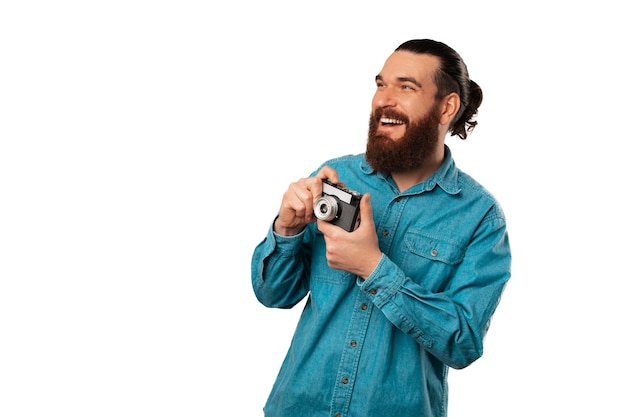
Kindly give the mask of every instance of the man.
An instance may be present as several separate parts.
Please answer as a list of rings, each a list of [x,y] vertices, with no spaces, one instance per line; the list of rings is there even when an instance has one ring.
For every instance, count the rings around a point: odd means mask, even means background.
[[[377,88],[373,98],[366,154],[345,156],[327,161],[309,177],[290,184],[269,233],[255,250],[252,259],[252,284],[258,300],[267,307],[290,308],[308,296],[288,353],[264,408],[266,417],[362,416],[373,417],[445,416],[447,412],[447,374],[449,367],[464,368],[483,355],[483,339],[510,274],[511,257],[504,214],[490,193],[456,166],[444,141],[448,133],[465,139],[477,123],[473,119],[482,100],[482,89],[470,79],[464,62],[456,52],[443,43],[426,39],[406,41],[391,54],[376,78]],[[315,202],[322,194],[323,180],[361,193],[359,225],[351,232],[332,221],[319,220],[314,213]]]

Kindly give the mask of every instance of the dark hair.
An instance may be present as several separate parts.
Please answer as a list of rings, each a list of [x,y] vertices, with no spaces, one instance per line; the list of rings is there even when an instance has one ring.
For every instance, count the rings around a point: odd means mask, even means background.
[[[401,44],[395,51],[407,51],[418,54],[428,54],[439,58],[440,65],[434,76],[434,82],[438,88],[436,99],[440,100],[447,95],[454,92],[459,95],[461,102],[460,109],[450,125],[449,131],[452,135],[456,135],[464,140],[477,124],[474,118],[483,99],[482,91],[479,85],[470,79],[467,68],[463,60],[457,52],[445,44],[440,42],[428,39],[413,39]]]

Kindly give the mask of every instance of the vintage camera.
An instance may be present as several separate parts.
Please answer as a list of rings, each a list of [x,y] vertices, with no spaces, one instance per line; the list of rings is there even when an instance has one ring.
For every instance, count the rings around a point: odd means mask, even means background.
[[[357,227],[360,219],[359,214],[359,205],[362,197],[360,193],[348,189],[332,183],[328,179],[323,180],[322,196],[315,201],[314,208],[314,213],[317,218],[331,223],[341,227],[346,231],[351,232]]]

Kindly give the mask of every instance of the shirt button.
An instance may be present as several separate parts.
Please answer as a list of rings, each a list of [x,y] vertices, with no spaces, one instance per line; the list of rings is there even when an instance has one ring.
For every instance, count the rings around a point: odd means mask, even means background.
[[[361,309],[363,310],[367,310],[367,306],[364,302],[362,305],[361,303]]]
[[[375,295],[377,294],[377,290],[376,289],[372,289],[368,292],[370,292],[370,294]]]
[[[382,234],[384,235],[382,236],[386,236],[385,237],[389,235],[389,232],[386,228],[385,230],[383,230]]]
[[[335,413],[334,417],[341,417],[341,413],[337,412],[338,413]]]
[[[435,257],[438,255],[438,251],[436,249],[432,249],[431,251],[431,255]]]
[[[341,381],[343,384],[347,384],[348,382],[348,378],[344,377],[341,379]]]
[[[353,340],[353,341],[350,342],[350,346],[352,347],[356,347],[357,346],[357,342]]]

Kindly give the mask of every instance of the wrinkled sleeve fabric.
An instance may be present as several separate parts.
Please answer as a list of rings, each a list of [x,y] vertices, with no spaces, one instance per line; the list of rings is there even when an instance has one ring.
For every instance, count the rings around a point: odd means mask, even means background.
[[[465,256],[443,292],[432,292],[419,285],[419,277],[407,277],[404,272],[384,254],[374,272],[366,280],[359,278],[357,283],[373,302],[396,327],[411,336],[429,352],[447,365],[457,369],[464,368],[483,355],[483,339],[510,275],[511,258],[508,235],[504,218],[495,206],[481,223],[465,251]]]
[[[307,255],[309,251],[305,241],[307,229],[295,236],[282,236],[275,233],[272,225],[268,233],[261,243],[254,249],[251,266],[253,290],[260,303],[268,307],[281,308],[290,308],[296,305],[305,297],[309,290],[308,279],[310,272],[310,262]]]

